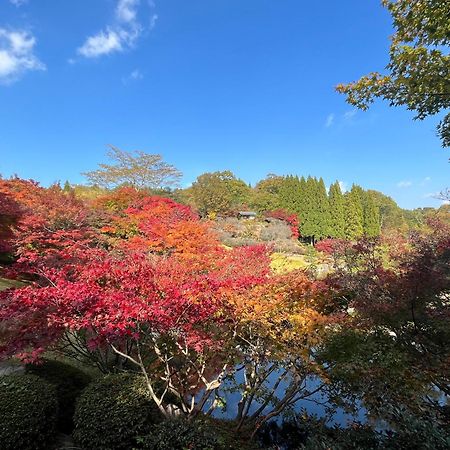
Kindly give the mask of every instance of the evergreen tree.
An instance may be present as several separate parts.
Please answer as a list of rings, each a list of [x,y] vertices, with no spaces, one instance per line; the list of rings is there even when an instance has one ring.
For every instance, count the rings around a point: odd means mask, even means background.
[[[67,193],[72,191],[72,189],[71,185],[68,180],[66,180],[63,188],[64,192],[68,192]]]
[[[302,235],[305,237],[309,237],[311,241],[314,241],[314,237],[317,232],[316,227],[316,209],[314,204],[314,200],[316,195],[316,182],[310,175],[305,182],[302,204],[301,219],[301,225]]]
[[[289,212],[294,213],[298,213],[298,198],[300,193],[299,190],[299,182],[298,178],[291,175],[285,177],[280,189],[279,195],[280,203],[281,208]]]
[[[345,195],[345,238],[352,240],[357,239],[362,236],[364,231],[363,226],[364,221],[363,216],[363,209],[361,199],[360,192],[357,186],[353,185],[351,191]]]
[[[380,226],[380,213],[379,208],[376,207],[373,199],[371,195],[366,192],[365,194],[364,211],[364,234],[371,237],[379,236],[381,231]]]
[[[330,235],[335,238],[345,238],[345,227],[344,204],[344,197],[341,190],[340,185],[338,181],[330,186],[329,197],[330,219],[331,224],[330,229]]]
[[[315,199],[316,219],[316,236],[320,239],[330,236],[331,228],[331,220],[329,202],[326,189],[325,184],[322,178],[317,181],[316,179],[316,195]]]

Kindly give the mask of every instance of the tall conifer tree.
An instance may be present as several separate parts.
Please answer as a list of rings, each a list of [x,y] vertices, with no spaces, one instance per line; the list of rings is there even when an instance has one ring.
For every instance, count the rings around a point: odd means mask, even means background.
[[[380,213],[379,208],[377,208],[372,197],[369,193],[365,192],[364,210],[364,234],[370,237],[380,236]]]
[[[363,226],[364,222],[363,215],[363,210],[361,198],[361,192],[358,186],[353,185],[351,191],[346,194],[345,199],[345,238],[352,240],[357,239],[362,236],[364,231]]]
[[[338,181],[337,181],[330,186],[329,196],[330,216],[330,220],[331,224],[330,229],[330,235],[335,238],[345,238],[345,227],[344,204],[344,198]]]
[[[325,184],[322,178],[317,181],[316,188],[317,195],[316,202],[316,211],[317,216],[316,223],[317,231],[316,235],[320,238],[324,238],[330,236],[331,232],[331,220],[329,202],[326,189]]]
[[[316,182],[310,175],[305,182],[305,189],[303,201],[302,221],[303,231],[303,236],[312,238],[313,241],[316,233],[316,229],[315,225],[316,221],[316,210],[315,206]]]

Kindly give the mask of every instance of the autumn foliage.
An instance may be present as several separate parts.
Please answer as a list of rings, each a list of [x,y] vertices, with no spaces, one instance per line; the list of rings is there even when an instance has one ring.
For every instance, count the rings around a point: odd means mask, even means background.
[[[345,242],[344,240],[336,239],[323,239],[315,244],[315,249],[328,255],[331,255],[339,250],[344,244],[345,246]]]
[[[298,217],[296,214],[292,214],[282,209],[275,210],[266,212],[266,217],[282,220],[289,224],[291,229],[292,235],[293,238],[298,239],[300,236],[299,227],[300,225]]]
[[[448,307],[450,229],[439,221],[430,221],[426,229],[396,240],[391,236],[357,241],[323,241],[317,244],[335,267],[327,279],[319,282],[302,269],[279,275],[270,270],[270,249],[263,245],[228,248],[221,245],[208,220],[202,220],[190,207],[131,188],[121,188],[89,200],[80,200],[71,191],[65,192],[57,185],[46,189],[31,181],[15,179],[0,181],[0,242],[14,262],[3,268],[5,275],[26,281],[25,286],[0,292],[0,358],[18,357],[27,362],[38,362],[48,350],[93,365],[105,373],[132,369],[141,373],[149,394],[162,415],[169,417],[181,414],[191,418],[220,408],[229,391],[239,398],[234,422],[237,429],[259,429],[263,424],[301,401],[315,401],[319,392],[324,392],[339,405],[346,398],[363,398],[368,408],[376,404],[380,391],[387,402],[406,404],[419,411],[431,385],[448,395],[449,339],[448,333],[450,318]],[[298,232],[297,218],[276,210],[271,216],[288,222]],[[377,355],[367,364],[367,353]]]
[[[30,280],[26,287],[0,293],[0,320],[3,325],[1,352],[3,357],[14,356],[34,362],[47,350],[71,351],[72,355],[89,359],[104,371],[109,371],[118,362],[110,357],[113,352],[123,365],[134,361],[151,380],[165,379],[167,392],[176,392],[182,400],[183,413],[189,414],[200,411],[206,400],[217,387],[217,375],[214,368],[218,357],[231,369],[231,363],[237,356],[233,351],[236,321],[239,314],[234,298],[249,298],[256,286],[268,284],[270,277],[270,260],[267,248],[263,246],[243,247],[230,250],[221,246],[208,224],[204,222],[188,207],[165,198],[144,195],[128,189],[119,191],[105,199],[99,198],[88,206],[55,186],[46,190],[32,183],[11,180],[7,188],[15,195],[22,212],[15,224],[12,237],[17,261],[8,273]],[[207,390],[204,401],[184,403],[194,385]],[[168,363],[176,356],[188,366],[184,374]],[[162,412],[168,414],[164,404],[164,396],[158,399],[150,381],[150,390]],[[32,205],[23,193],[27,188],[33,197]],[[201,356],[203,366],[199,367],[197,360]]]

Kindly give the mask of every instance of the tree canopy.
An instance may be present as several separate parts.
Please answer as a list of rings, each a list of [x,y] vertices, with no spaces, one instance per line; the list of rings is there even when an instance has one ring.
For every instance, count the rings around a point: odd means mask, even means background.
[[[234,209],[241,206],[247,202],[250,191],[249,186],[243,181],[239,179],[230,171],[220,171],[222,172],[207,173],[200,175],[192,185],[192,195],[195,205],[202,214],[213,214],[229,212]]]
[[[182,174],[172,165],[166,163],[162,160],[162,156],[158,154],[149,154],[141,151],[129,152],[124,151],[111,145],[108,156],[115,164],[107,164],[103,163],[99,164],[100,169],[84,173],[91,184],[107,188],[111,188],[126,185],[141,189],[147,188],[152,189],[165,189],[171,187],[176,186]]]
[[[393,106],[405,106],[416,113],[415,119],[422,119],[450,109],[450,57],[449,53],[450,35],[450,2],[439,0],[382,0],[382,4],[388,9],[392,16],[395,31],[392,37],[389,56],[390,60],[386,67],[387,74],[373,72],[352,83],[337,85],[337,91],[346,95],[349,103],[364,110],[377,98],[385,99]],[[438,131],[444,147],[450,146],[450,113],[447,113],[438,126]]]

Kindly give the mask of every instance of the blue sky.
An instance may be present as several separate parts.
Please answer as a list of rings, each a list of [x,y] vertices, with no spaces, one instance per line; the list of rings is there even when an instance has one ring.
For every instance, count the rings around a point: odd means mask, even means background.
[[[412,121],[413,113],[378,103],[365,113],[352,109],[333,88],[337,83],[353,80],[370,71],[383,69],[387,62],[388,36],[392,31],[389,16],[376,0],[360,0],[309,2],[293,0],[0,0],[0,172],[4,177],[13,174],[37,180],[46,185],[57,180],[84,181],[80,173],[92,169],[105,160],[106,146],[112,144],[126,150],[139,150],[161,154],[184,173],[183,186],[187,186],[202,172],[229,169],[249,183],[254,183],[269,173],[323,176],[327,184],[337,179],[349,187],[353,181],[366,188],[377,189],[391,196],[403,207],[438,206],[432,195],[448,186],[448,152],[441,147],[434,128],[439,118],[431,118],[423,122]]]

